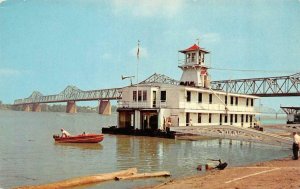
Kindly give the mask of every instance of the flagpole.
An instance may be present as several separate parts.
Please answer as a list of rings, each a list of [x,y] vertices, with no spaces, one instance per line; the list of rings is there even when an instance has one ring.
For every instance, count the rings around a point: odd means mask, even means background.
[[[136,79],[137,79],[136,83],[137,81],[137,90],[136,95],[137,105],[137,109],[139,104],[138,103],[138,92],[139,94],[138,89],[138,77],[139,63],[139,50],[140,42],[138,39],[138,43],[137,56],[137,74],[136,72],[137,77]]]

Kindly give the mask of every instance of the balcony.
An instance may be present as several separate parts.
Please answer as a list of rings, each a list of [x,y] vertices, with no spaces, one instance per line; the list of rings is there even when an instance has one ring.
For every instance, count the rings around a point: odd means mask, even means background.
[[[219,111],[224,111],[225,109],[225,105],[221,104],[209,104],[205,103],[191,102],[179,102],[179,108],[184,109],[204,110]],[[229,112],[255,112],[255,111],[254,107],[248,106],[232,106],[228,105],[227,107]]]

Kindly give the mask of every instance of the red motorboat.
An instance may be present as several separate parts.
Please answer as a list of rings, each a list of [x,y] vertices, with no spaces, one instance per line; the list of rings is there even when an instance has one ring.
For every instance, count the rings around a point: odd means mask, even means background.
[[[80,134],[82,135],[70,136],[66,137],[62,137],[58,135],[53,135],[55,142],[62,143],[97,143],[101,142],[104,138],[104,135],[102,134]]]

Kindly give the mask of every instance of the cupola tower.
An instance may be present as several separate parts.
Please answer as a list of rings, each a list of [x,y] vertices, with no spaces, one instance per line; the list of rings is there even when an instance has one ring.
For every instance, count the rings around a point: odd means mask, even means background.
[[[183,85],[187,85],[192,86],[209,88],[210,86],[210,81],[208,73],[208,68],[206,64],[206,55],[210,53],[209,52],[195,44],[194,45],[184,50],[180,50],[179,52],[184,54],[184,59],[180,61],[179,62],[179,68],[181,68],[183,72],[180,80],[180,84]]]

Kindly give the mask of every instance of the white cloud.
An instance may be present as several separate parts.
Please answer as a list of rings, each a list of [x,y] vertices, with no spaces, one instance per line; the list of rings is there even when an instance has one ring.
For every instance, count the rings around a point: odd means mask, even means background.
[[[139,57],[142,58],[147,58],[148,56],[148,52],[146,48],[140,47],[139,47]],[[137,50],[138,48],[136,47],[134,47],[134,48],[130,50],[129,54],[132,56],[137,57]]]
[[[7,0],[0,0],[0,4],[6,1]]]
[[[172,17],[180,12],[184,3],[183,0],[125,0],[127,1],[121,0],[113,0],[112,3],[113,8],[115,13],[118,14],[122,13],[126,11],[131,13],[134,16],[150,17],[155,16],[159,16]]]
[[[0,68],[0,77],[3,76],[15,76],[20,74],[21,72],[19,70],[11,69],[2,68],[1,70]]]
[[[103,53],[101,56],[102,59],[107,60],[111,59],[112,57],[113,56],[109,53]]]
[[[202,37],[200,35],[200,40],[201,42],[201,38],[204,42],[209,43],[214,43],[219,42],[221,38],[219,34],[217,33],[205,33],[207,34],[203,34]]]

